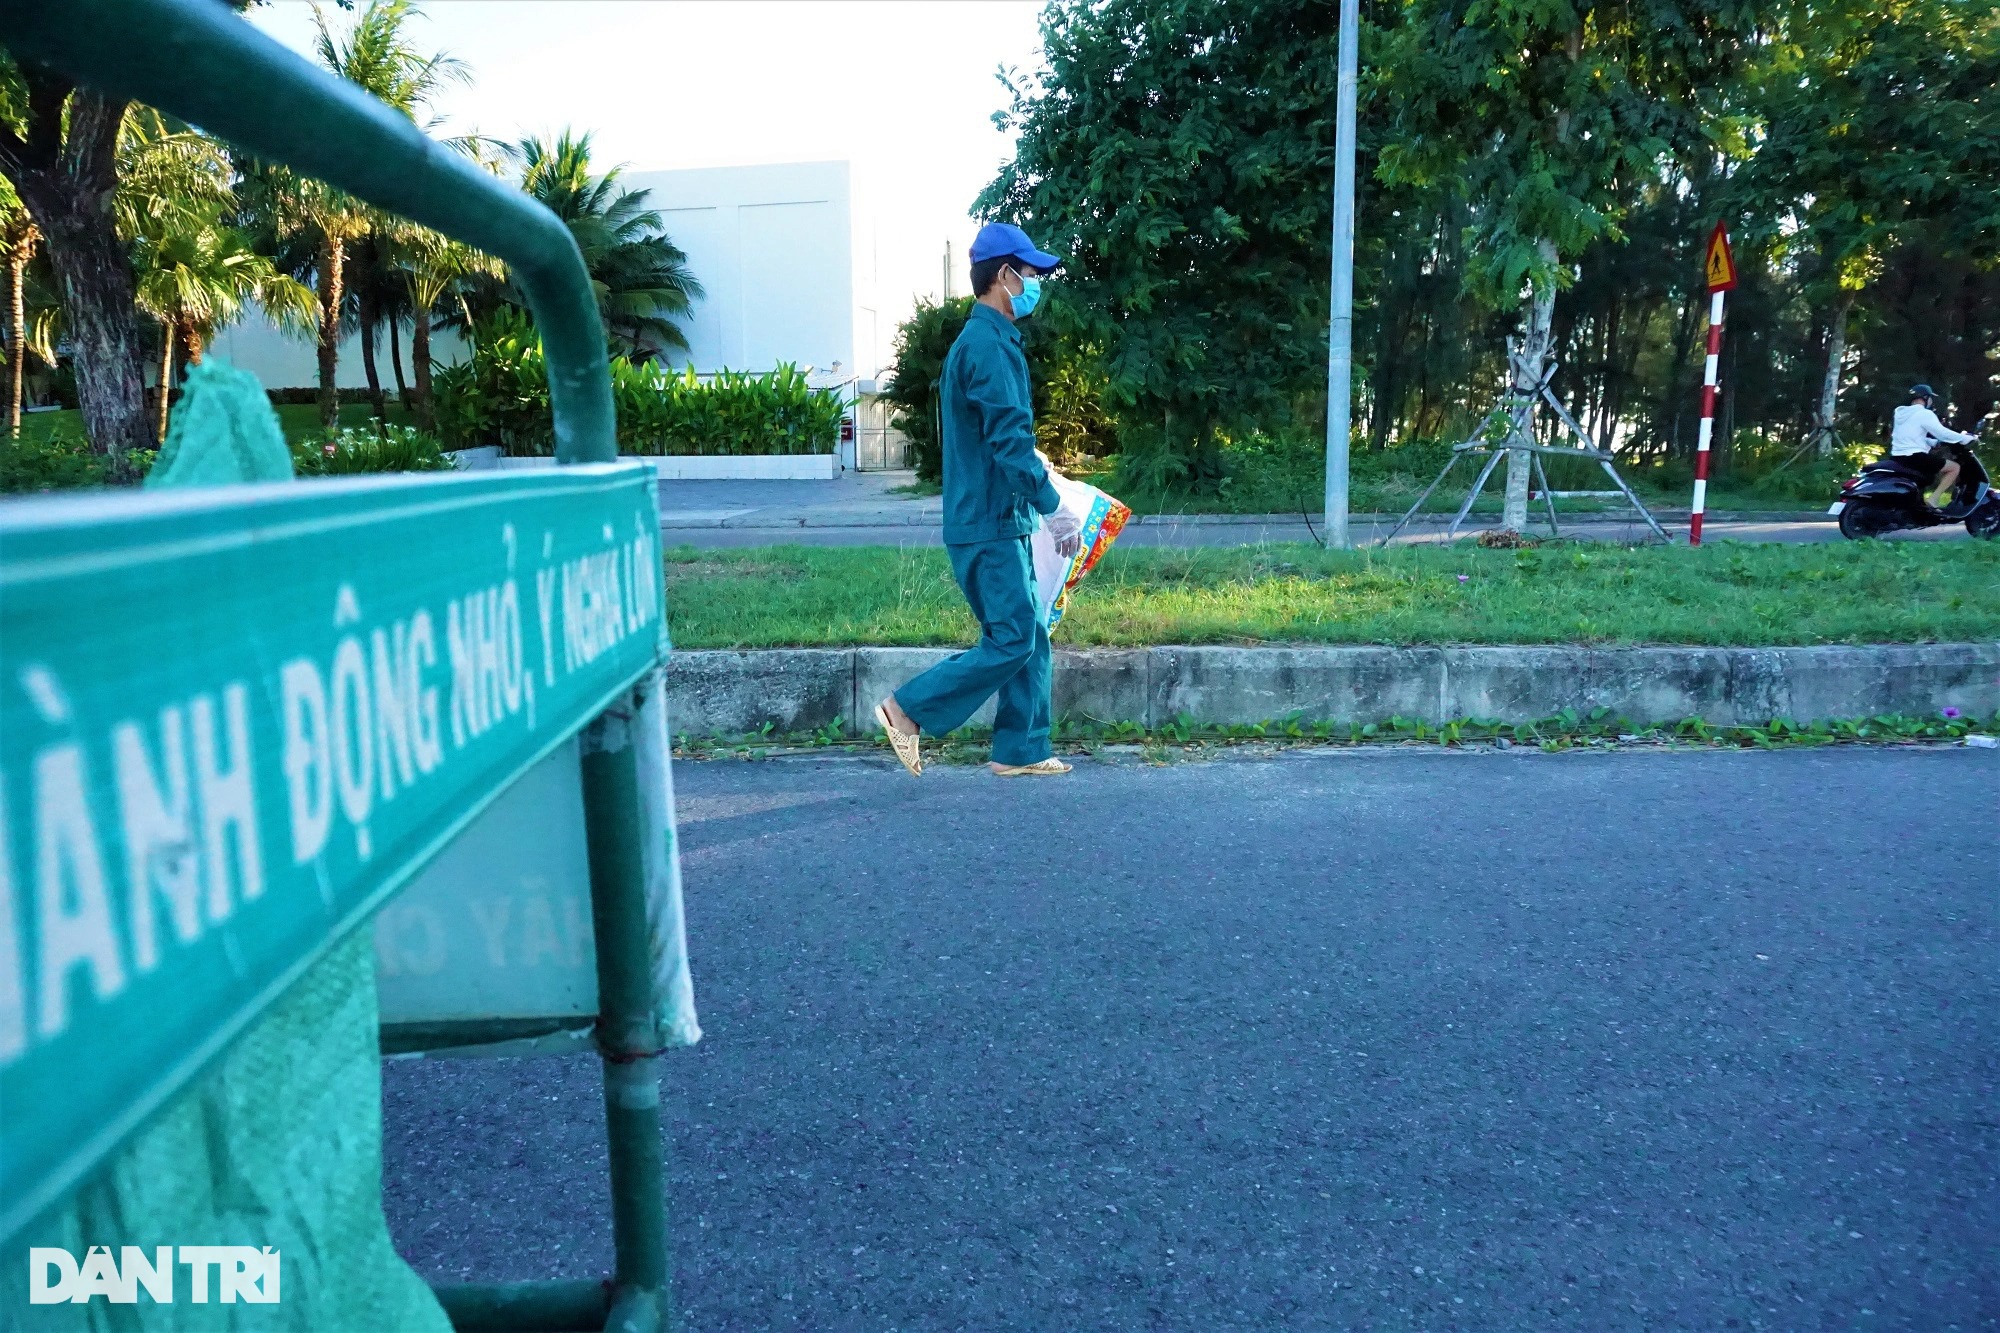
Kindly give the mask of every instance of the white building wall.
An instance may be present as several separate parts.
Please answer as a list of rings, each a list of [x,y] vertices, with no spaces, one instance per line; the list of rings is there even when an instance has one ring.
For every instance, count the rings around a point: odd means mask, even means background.
[[[838,361],[844,377],[873,374],[873,347],[857,335],[857,242],[851,172],[845,161],[627,172],[624,183],[649,190],[648,206],[659,212],[670,239],[688,255],[688,268],[705,289],[685,327],[691,354],[670,359],[704,374],[729,369],[763,373],[782,363],[811,366],[820,378]]]
[[[812,369],[816,383],[851,382],[849,391],[869,392],[885,369],[896,325],[908,309],[885,309],[880,282],[880,241],[871,206],[848,163],[838,161],[624,173],[626,187],[643,190],[704,291],[684,325],[691,354],[668,359],[704,374],[726,369],[763,373],[784,362]],[[256,313],[218,335],[212,353],[258,376],[267,388],[304,388],[317,384],[317,363],[312,340],[290,337]],[[358,337],[350,336],[342,344],[337,382],[344,390],[365,388]],[[434,356],[448,363],[464,358],[464,346],[454,335],[433,335]],[[394,389],[386,336],[378,341],[377,364],[383,386]],[[408,328],[402,341],[407,369]]]
[[[317,348],[312,340],[286,334],[259,311],[254,311],[241,320],[219,332],[207,353],[255,375],[266,389],[310,388],[318,385]],[[358,335],[349,335],[340,346],[336,384],[342,389],[365,390],[366,381]],[[431,344],[433,359],[448,364],[464,359],[464,344],[454,333],[433,329]],[[386,328],[377,337],[376,363],[381,384],[393,395],[396,384]],[[400,333],[405,377],[413,379],[408,325]]]

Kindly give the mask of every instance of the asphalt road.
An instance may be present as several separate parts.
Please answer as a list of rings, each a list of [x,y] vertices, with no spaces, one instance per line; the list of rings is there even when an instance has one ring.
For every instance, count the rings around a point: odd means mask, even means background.
[[[667,545],[726,548],[783,544],[941,546],[940,500],[903,496],[895,489],[914,480],[913,473],[847,473],[828,481],[674,481],[661,483],[662,539]],[[1319,540],[1315,527],[1296,515],[1237,516],[1153,515],[1127,526],[1118,541],[1125,546],[1226,546]],[[1842,541],[1836,523],[1827,516],[1710,516],[1704,540],[1790,543]],[[1561,517],[1561,534],[1567,537],[1618,542],[1647,541],[1653,534],[1633,513],[1623,511],[1579,513]],[[1387,537],[1399,515],[1355,514],[1350,539],[1366,546]],[[1450,521],[1447,515],[1426,515],[1395,538],[1396,544],[1441,542]],[[1968,540],[1961,525],[1892,535],[1890,541]],[[1676,540],[1686,542],[1687,518],[1661,518],[1663,528]],[[1462,535],[1498,525],[1497,513],[1472,516]],[[1541,509],[1532,511],[1529,532],[1539,536],[1549,532]]]
[[[687,764],[678,767],[691,940],[706,1041],[667,1060],[669,1195],[680,1324],[691,1330],[831,1329],[1966,1330],[2000,1327],[2000,846],[2000,752],[1886,749],[1760,753],[1325,752],[1258,761],[1083,765],[1068,779],[1003,783],[976,769],[934,769],[918,782],[873,760]],[[385,1068],[385,1199],[397,1244],[428,1275],[488,1278],[601,1274],[611,1256],[596,1067],[591,1060],[393,1062]]]

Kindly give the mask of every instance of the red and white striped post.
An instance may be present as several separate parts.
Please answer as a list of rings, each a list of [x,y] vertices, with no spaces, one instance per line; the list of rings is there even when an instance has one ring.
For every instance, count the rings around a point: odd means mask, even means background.
[[[1690,546],[1699,546],[1701,542],[1719,376],[1719,359],[1722,343],[1725,293],[1736,285],[1736,273],[1725,229],[1719,221],[1708,242],[1705,265],[1710,301],[1707,349],[1689,531]]]

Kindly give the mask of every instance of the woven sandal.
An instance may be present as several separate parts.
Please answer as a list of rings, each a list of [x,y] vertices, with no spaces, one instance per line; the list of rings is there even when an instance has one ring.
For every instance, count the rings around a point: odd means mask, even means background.
[[[874,718],[883,729],[897,758],[912,776],[921,776],[922,764],[918,733],[901,731],[892,724],[884,705],[878,703],[873,710]]]
[[[1053,776],[1069,773],[1072,766],[1054,757],[1050,757],[1033,764],[1020,766],[1001,766],[992,770],[998,777],[1041,776]]]

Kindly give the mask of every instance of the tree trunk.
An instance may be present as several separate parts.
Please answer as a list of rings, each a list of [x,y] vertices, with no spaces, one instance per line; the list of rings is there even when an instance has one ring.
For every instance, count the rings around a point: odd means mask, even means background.
[[[430,339],[430,315],[428,309],[418,304],[413,313],[411,348],[412,369],[415,383],[413,407],[419,425],[426,431],[435,430],[435,417],[432,390]]]
[[[16,439],[20,437],[26,352],[26,330],[24,289],[25,269],[32,255],[38,234],[32,224],[20,228],[9,251],[9,310],[8,314],[9,396],[8,420],[10,436]]]
[[[392,372],[398,389],[398,401],[407,410],[410,403],[410,391],[405,377],[400,338],[399,319],[391,318],[388,322],[389,342]]]
[[[162,350],[159,373],[156,425],[156,438],[163,443],[167,440],[174,357],[174,345],[177,332],[176,321],[165,321],[162,325]]]
[[[190,368],[202,363],[205,353],[206,341],[204,333],[192,322],[182,324],[181,335],[182,360],[184,366]]]
[[[1849,317],[1857,298],[1855,292],[1843,292],[1837,302],[1830,320],[1826,366],[1814,429],[1816,455],[1822,459],[1832,454],[1835,437],[1834,427],[1838,393],[1842,377],[1847,341],[1846,336]]]
[[[78,88],[40,67],[23,64],[20,73],[28,94],[25,134],[0,133],[0,163],[41,233],[57,279],[86,434],[94,448],[117,459],[129,448],[149,446],[153,441],[144,388],[145,349],[135,312],[133,278],[126,250],[116,234],[112,209],[117,183],[116,147],[119,127],[128,103]]]
[[[328,429],[337,429],[339,414],[337,372],[343,293],[345,242],[340,238],[328,237],[321,253],[319,267],[319,291],[321,310],[318,351],[318,404],[322,426]]]
[[[386,405],[375,356],[377,312],[365,286],[359,293],[360,348],[366,385],[372,412],[378,423],[386,422]]]
[[[1705,289],[1686,295],[1674,327],[1673,353],[1670,371],[1666,381],[1664,395],[1656,406],[1655,433],[1663,438],[1665,457],[1680,458],[1688,451],[1683,448],[1684,407],[1688,395],[1683,390],[1695,344],[1696,318],[1708,309]]]
[[[128,103],[78,89],[39,67],[24,65],[20,73],[28,92],[25,136],[0,132],[0,162],[46,243],[63,305],[85,429],[93,447],[116,458],[129,448],[150,445],[152,438],[144,391],[144,349],[134,308],[134,288],[128,257],[115,232],[112,207],[117,181],[116,150],[118,130]]]
[[[1536,286],[1519,345],[1515,347],[1511,366],[1515,398],[1511,436],[1514,443],[1531,442],[1539,386],[1544,375],[1552,341],[1555,286],[1552,276],[1546,285]],[[1528,495],[1533,456],[1526,449],[1512,448],[1507,453],[1502,527],[1517,532],[1526,527]],[[1544,238],[1537,242],[1538,253],[1545,263],[1553,265],[1559,257],[1553,243]]]

